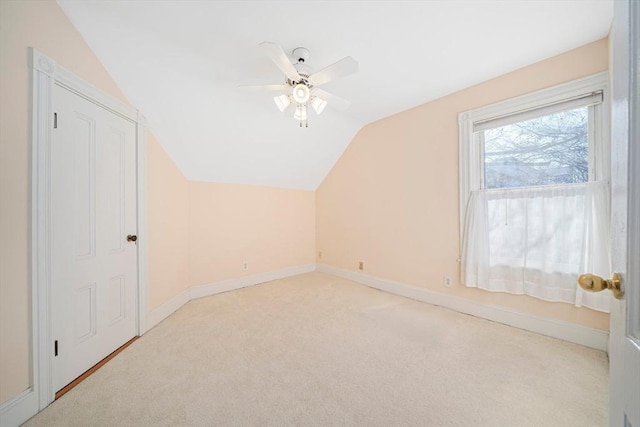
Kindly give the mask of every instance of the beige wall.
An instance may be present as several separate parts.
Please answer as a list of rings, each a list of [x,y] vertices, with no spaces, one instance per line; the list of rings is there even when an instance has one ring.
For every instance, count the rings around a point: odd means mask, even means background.
[[[607,41],[601,41],[367,126],[357,136],[314,196],[314,192],[239,185],[187,182],[150,133],[147,143],[148,154],[149,310],[157,307],[188,287],[249,274],[255,274],[313,262],[316,247],[324,252],[322,262],[356,270],[357,260],[364,260],[366,273],[534,313],[606,329],[608,316],[562,304],[549,304],[531,298],[489,293],[456,286],[450,291],[441,286],[442,275],[452,275],[458,283],[457,174],[457,112],[607,69]],[[82,78],[126,103],[125,97],[54,1],[0,1],[0,404],[12,398],[29,387],[29,164],[29,83],[28,46],[34,46]],[[241,271],[241,262],[249,261],[249,271]]]
[[[608,330],[608,315],[587,309],[579,309],[567,304],[546,302],[529,297],[489,292],[460,286],[459,262],[458,157],[457,113],[603,71],[608,69],[608,45],[604,39],[368,125],[360,131],[316,192],[317,249],[323,253],[321,263],[357,271],[358,261],[363,260],[365,273],[483,302],[509,307],[525,312]],[[443,288],[444,275],[452,276],[454,283],[453,289]]]
[[[189,222],[189,239],[190,285],[196,286],[243,275],[252,275],[315,262],[315,199],[313,191],[292,190],[245,185],[189,182],[190,207]],[[249,261],[249,271],[241,271],[242,261]]]
[[[152,310],[188,288],[189,278],[188,250],[189,244],[188,234],[189,208],[188,182],[149,131],[147,139],[147,167],[148,189],[147,193],[148,213],[148,309]]]
[[[148,168],[148,308],[152,310],[182,292],[191,284],[202,284],[249,274],[256,274],[314,262],[315,240],[315,200],[313,192],[224,184],[191,183],[186,180],[149,131],[147,140]],[[0,404],[16,396],[29,387],[30,320],[28,223],[29,219],[29,125],[30,73],[27,47],[35,47],[75,74],[125,103],[126,99],[79,34],[54,1],[0,1]],[[250,262],[250,270],[244,273],[240,267],[243,260]]]
[[[187,181],[154,138],[148,140],[149,183],[148,194],[149,259],[149,309],[153,310],[191,286],[204,285],[222,280],[263,273],[314,263],[315,245],[315,192],[246,185],[197,182]],[[241,269],[243,261],[248,261],[249,268],[246,272]]]
[[[28,46],[35,47],[56,60],[60,64],[111,95],[125,102],[125,98],[81,37],[54,1],[11,1],[1,0],[0,5],[0,402],[4,402],[29,387],[29,323],[30,319],[29,300],[29,250],[28,245],[30,149],[29,132],[30,71],[28,57]]]

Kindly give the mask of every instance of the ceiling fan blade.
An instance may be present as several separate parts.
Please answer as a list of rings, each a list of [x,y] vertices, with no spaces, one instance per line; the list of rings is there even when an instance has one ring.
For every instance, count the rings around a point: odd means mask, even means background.
[[[265,41],[259,44],[265,53],[286,76],[293,81],[299,81],[301,78],[294,66],[282,49],[281,46],[275,43]]]
[[[329,82],[335,79],[343,77],[357,72],[359,68],[356,60],[349,56],[347,56],[339,61],[311,75],[310,78],[314,85],[321,85]]]
[[[318,88],[314,88],[313,91],[314,95],[326,101],[331,106],[339,110],[345,110],[351,105],[350,101],[340,97],[327,92],[323,90]]]
[[[239,89],[249,92],[268,91],[287,91],[292,87],[287,84],[273,84],[271,85],[247,85],[239,86]]]

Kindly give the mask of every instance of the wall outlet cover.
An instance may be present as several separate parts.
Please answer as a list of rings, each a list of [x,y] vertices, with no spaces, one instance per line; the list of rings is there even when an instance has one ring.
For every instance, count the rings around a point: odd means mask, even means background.
[[[451,277],[447,276],[444,276],[443,281],[443,285],[448,288],[451,288],[452,286],[452,282]]]

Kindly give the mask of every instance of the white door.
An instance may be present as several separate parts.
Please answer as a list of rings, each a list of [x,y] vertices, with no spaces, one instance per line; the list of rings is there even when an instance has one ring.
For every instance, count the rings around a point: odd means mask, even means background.
[[[137,253],[135,242],[128,241],[127,236],[136,234],[136,127],[133,122],[109,111],[62,87],[55,85],[53,99],[56,116],[51,147],[51,265],[53,313],[52,328],[54,343],[53,378],[55,390],[59,390],[136,335]]]
[[[625,295],[622,300],[614,300],[611,310],[610,337],[610,426],[615,427],[629,426],[640,427],[640,113],[640,97],[638,86],[640,28],[640,2],[625,0],[615,2],[614,21],[611,34],[613,63],[611,76],[612,84],[612,255],[612,270],[621,273]]]

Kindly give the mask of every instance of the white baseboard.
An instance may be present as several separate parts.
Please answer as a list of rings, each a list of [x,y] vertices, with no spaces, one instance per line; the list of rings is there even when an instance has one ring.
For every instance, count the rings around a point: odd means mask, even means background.
[[[0,427],[16,427],[21,425],[38,412],[38,408],[36,395],[33,389],[28,389],[9,401],[5,402],[0,405]]]
[[[349,270],[322,264],[317,264],[317,271],[330,274],[401,296],[451,309],[460,312],[544,335],[560,339],[604,351],[608,350],[609,332],[559,320],[547,318],[499,306],[482,303],[464,298],[441,293],[399,282],[375,277]]]
[[[189,288],[148,313],[147,318],[147,330],[151,329],[191,300],[216,294],[243,288],[266,282],[311,272],[316,270],[316,264],[305,265],[286,268],[281,270],[229,279]]]
[[[311,272],[316,270],[316,264],[308,264],[306,265],[298,266],[286,268],[281,270],[236,278],[228,279],[199,286],[191,287],[189,291],[190,295],[190,299],[194,299],[208,296],[219,293],[225,292],[275,280]]]
[[[151,311],[147,315],[147,331],[151,329],[176,311],[189,301],[189,289],[186,289],[171,299]]]

